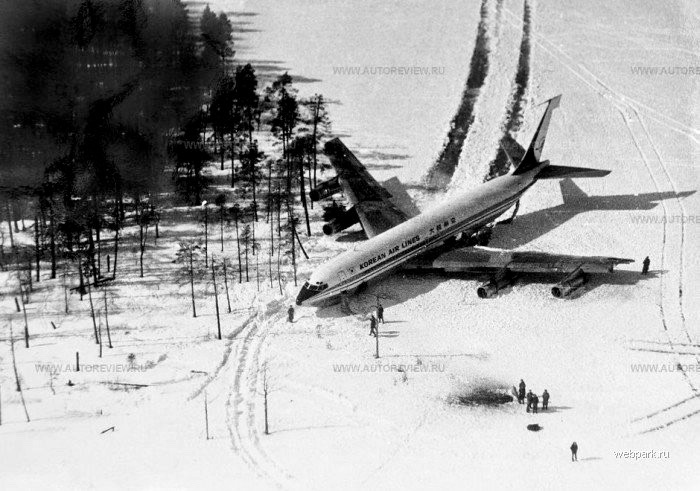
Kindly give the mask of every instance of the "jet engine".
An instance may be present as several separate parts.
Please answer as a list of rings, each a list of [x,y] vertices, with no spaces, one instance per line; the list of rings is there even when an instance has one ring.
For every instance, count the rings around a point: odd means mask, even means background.
[[[580,265],[579,267],[570,274],[559,283],[553,287],[551,291],[553,296],[557,298],[563,298],[568,296],[583,285],[588,282],[588,277]]]
[[[341,187],[337,176],[329,180],[320,183],[314,188],[309,191],[309,196],[312,201],[318,201],[334,194],[341,191]]]
[[[515,275],[511,274],[511,272],[505,269],[500,271],[487,282],[477,288],[477,294],[479,298],[490,298],[497,295],[499,291],[511,285],[515,282]]]
[[[359,222],[359,217],[354,206],[343,212],[337,217],[324,224],[323,229],[324,234],[331,235],[346,229]]]

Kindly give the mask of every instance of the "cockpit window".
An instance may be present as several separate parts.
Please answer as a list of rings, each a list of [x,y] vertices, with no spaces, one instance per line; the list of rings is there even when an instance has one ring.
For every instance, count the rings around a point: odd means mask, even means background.
[[[328,288],[328,284],[321,282],[311,283],[307,281],[304,286],[306,288],[311,291],[320,291],[324,290]]]

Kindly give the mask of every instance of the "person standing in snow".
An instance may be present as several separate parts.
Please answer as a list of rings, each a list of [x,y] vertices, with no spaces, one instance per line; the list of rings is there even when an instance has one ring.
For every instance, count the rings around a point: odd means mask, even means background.
[[[518,398],[518,402],[521,404],[525,403],[524,402],[526,392],[526,385],[522,378],[519,384]]]
[[[547,390],[545,389],[542,395],[542,410],[544,411],[548,409],[548,403],[550,396]]]
[[[574,441],[571,446],[570,448],[571,452],[571,456],[572,462],[575,461],[577,461],[577,454],[578,446],[576,442]]]
[[[377,299],[377,305],[376,309],[377,315],[377,322],[381,321],[382,325],[384,323],[384,319],[383,315],[384,309],[381,303]]]
[[[535,413],[535,415],[538,411],[539,397],[535,394],[533,394],[532,399],[532,405],[533,413]]]
[[[650,260],[648,256],[643,260],[643,264],[642,273],[644,275],[648,274],[650,264]]]
[[[290,305],[288,311],[288,322],[293,323],[294,321],[294,309],[292,305]]]
[[[378,333],[377,330],[377,320],[374,314],[372,314],[370,318],[370,331],[369,335],[371,336],[375,336],[376,337]]]
[[[530,412],[531,406],[532,408],[533,398],[533,394],[531,390],[528,390],[526,398],[527,400],[527,405],[526,412]]]

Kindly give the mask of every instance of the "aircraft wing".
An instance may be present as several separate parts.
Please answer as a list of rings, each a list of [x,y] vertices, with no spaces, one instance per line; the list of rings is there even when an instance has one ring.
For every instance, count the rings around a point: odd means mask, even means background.
[[[357,158],[337,137],[325,144],[325,152],[337,173],[338,179],[345,195],[354,207],[366,234],[370,238],[380,234],[405,221],[410,217],[391,201],[392,195],[371,176],[365,167]]]
[[[503,270],[505,268],[514,273],[570,273],[581,267],[585,273],[610,273],[616,265],[635,262],[631,259],[600,256],[581,256],[549,253],[545,252],[515,251],[476,246],[454,249],[412,264],[408,267],[441,269],[451,272],[486,272]]]

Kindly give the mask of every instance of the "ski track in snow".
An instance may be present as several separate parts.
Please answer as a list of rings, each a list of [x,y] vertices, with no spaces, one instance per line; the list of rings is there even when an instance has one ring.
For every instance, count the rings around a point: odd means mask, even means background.
[[[643,423],[645,428],[638,429],[638,433],[648,433],[663,429],[700,413],[700,408],[691,408],[688,406],[700,407],[700,393],[680,364],[680,357],[689,353],[680,352],[676,347],[684,344],[676,339],[683,336],[690,344],[694,344],[685,324],[683,289],[684,248],[685,244],[685,226],[682,219],[678,231],[667,226],[667,220],[663,221],[662,251],[659,281],[659,305],[661,320],[671,353],[676,356],[677,366],[692,392],[691,396],[660,410],[632,420],[632,423]],[[698,140],[693,136],[697,131],[661,114],[649,107],[614,90],[589,70],[541,34],[532,32],[533,41],[544,51],[570,71],[587,86],[612,104],[620,113],[632,140],[657,190],[662,192],[661,179],[665,180],[674,192],[678,194],[678,189],[642,117],[639,113],[638,107],[647,110],[650,118],[671,129],[680,133],[697,142]],[[678,281],[675,287],[665,280],[664,270],[672,248],[676,248],[678,256]],[[517,15],[505,8],[507,14],[511,19],[507,22],[516,29]],[[686,213],[682,200],[676,195],[675,202],[682,216]],[[660,203],[665,217],[670,215],[667,203],[663,199]],[[680,407],[682,415],[665,414]],[[700,363],[700,358],[693,352],[696,361]],[[653,154],[653,159],[649,159],[648,153]],[[670,241],[677,242],[673,247]],[[653,422],[659,418],[662,422]]]

